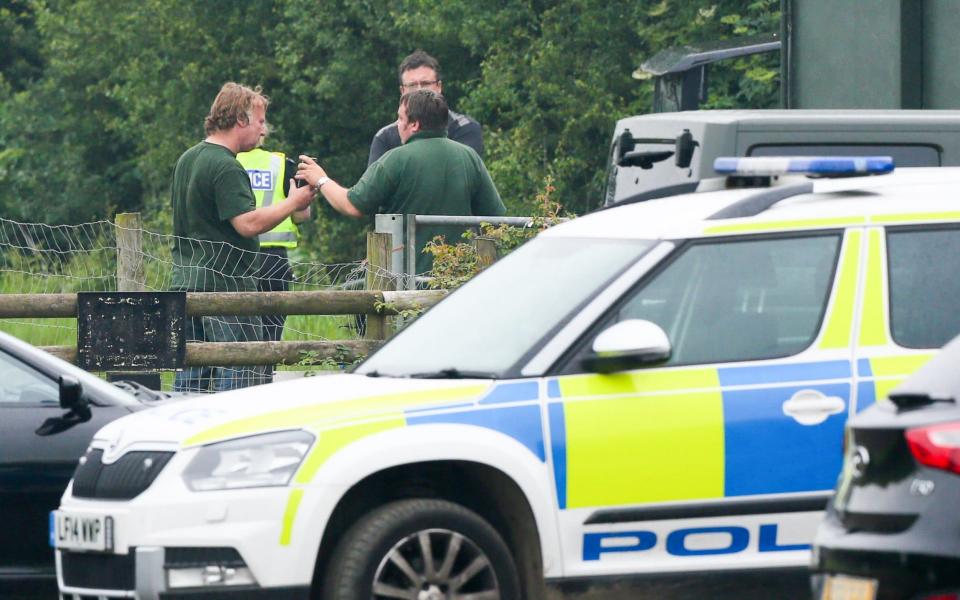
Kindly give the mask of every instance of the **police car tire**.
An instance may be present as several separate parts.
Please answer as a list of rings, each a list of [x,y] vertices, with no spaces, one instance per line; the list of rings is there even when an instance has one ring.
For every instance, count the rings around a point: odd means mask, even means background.
[[[474,544],[490,561],[500,592],[500,600],[521,600],[517,571],[509,549],[497,531],[479,515],[460,505],[448,501],[433,499],[409,499],[389,503],[375,509],[358,520],[341,539],[329,564],[322,582],[322,600],[371,600],[375,574],[393,547],[408,536],[427,529],[443,529],[458,533]]]

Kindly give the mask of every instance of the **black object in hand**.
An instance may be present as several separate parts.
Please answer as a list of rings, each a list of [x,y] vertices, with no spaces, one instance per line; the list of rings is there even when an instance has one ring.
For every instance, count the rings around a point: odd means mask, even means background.
[[[298,167],[297,162],[290,158],[285,158],[285,171],[284,184],[287,185],[290,178],[294,178]],[[297,188],[303,187],[308,185],[308,182],[304,179],[295,179],[295,184]]]

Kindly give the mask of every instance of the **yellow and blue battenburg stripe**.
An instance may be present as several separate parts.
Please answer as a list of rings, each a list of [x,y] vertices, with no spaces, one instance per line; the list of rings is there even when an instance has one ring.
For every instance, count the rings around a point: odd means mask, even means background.
[[[540,417],[539,387],[536,381],[474,386],[434,391],[433,401],[414,403],[414,407],[402,409],[388,415],[379,414],[375,419],[337,425],[320,433],[317,441],[298,471],[294,481],[301,484],[309,483],[323,464],[336,452],[358,440],[373,434],[401,427],[432,424],[469,425],[498,431],[520,442],[542,462],[546,461],[542,421]],[[437,401],[446,395],[446,401]],[[380,402],[390,404],[386,398]]]
[[[227,439],[284,429],[303,429],[315,432],[325,431],[353,423],[402,418],[404,410],[414,407],[442,406],[458,402],[464,402],[482,395],[490,389],[490,383],[483,383],[452,387],[415,390],[326,402],[320,402],[258,414],[232,420],[199,432],[184,442],[184,447],[206,444]]]
[[[819,344],[820,350],[850,348],[854,317],[861,243],[861,232],[857,230],[852,230],[847,233],[839,263],[837,280],[831,306],[826,317],[826,323]]]
[[[198,445],[285,428],[301,428],[318,433],[318,439],[296,476],[296,483],[308,483],[322,464],[335,452],[355,441],[377,432],[400,427],[439,423],[472,425],[498,431],[517,440],[542,461],[546,460],[539,401],[539,385],[536,380],[495,384],[483,383],[450,388],[428,389],[309,405],[241,418],[202,431],[185,442],[185,446]]]
[[[451,424],[470,425],[494,430],[509,436],[522,444],[542,462],[546,460],[542,422],[539,400],[539,385],[537,381],[524,381],[496,385],[482,398],[474,403],[451,406],[449,411],[440,412],[440,407],[425,409],[412,409],[405,412],[406,424],[412,426],[426,424]]]
[[[785,493],[824,490],[833,488],[842,463],[842,440],[847,410],[830,416],[823,422],[812,426],[801,424],[783,413],[783,403],[800,390],[814,389],[826,396],[840,396],[849,407],[851,392],[851,369],[848,360],[829,361],[718,369],[723,392],[725,445],[725,496]]]
[[[885,300],[886,296],[884,288],[884,269],[885,257],[882,234],[881,230],[873,229],[869,233],[863,308],[858,344],[860,348],[875,346],[886,346],[889,342],[887,330],[887,309]]]
[[[305,406],[234,420],[203,431],[187,441],[186,445],[202,444],[284,428],[304,428],[318,433],[317,439],[294,478],[284,511],[278,543],[283,547],[291,544],[297,515],[304,492],[303,486],[310,483],[324,463],[336,452],[361,439],[379,432],[409,426],[432,424],[452,424],[469,425],[498,431],[518,441],[543,463],[546,459],[538,381],[522,381],[490,385],[486,383],[434,390],[422,390]]]
[[[722,411],[716,369],[671,369],[604,375],[579,375],[550,380],[548,384],[548,412],[558,502],[561,507],[599,506],[669,500],[675,497],[713,497],[723,494],[723,451]]]
[[[613,375],[585,375],[548,380],[548,420],[558,503],[560,508],[594,507],[821,490],[833,488],[842,460],[841,444],[846,411],[830,416],[816,426],[803,425],[783,413],[783,403],[800,390],[816,389],[826,396],[839,396],[849,403],[851,391],[851,366],[846,360],[754,366],[657,370]]]

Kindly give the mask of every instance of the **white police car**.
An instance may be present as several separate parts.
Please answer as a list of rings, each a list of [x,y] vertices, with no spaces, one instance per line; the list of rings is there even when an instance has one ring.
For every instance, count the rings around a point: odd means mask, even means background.
[[[796,168],[795,162],[738,160],[732,177],[700,183],[700,192],[604,210],[553,228],[504,258],[411,324],[351,374],[292,381],[191,400],[123,418],[98,432],[50,524],[63,598],[154,598],[495,599],[574,597],[601,598],[759,596],[806,597],[810,542],[841,465],[843,428],[847,417],[875,402],[960,330],[960,169],[915,169],[874,177],[811,180],[770,174]],[[890,171],[889,160],[810,160],[804,169],[830,174]]]

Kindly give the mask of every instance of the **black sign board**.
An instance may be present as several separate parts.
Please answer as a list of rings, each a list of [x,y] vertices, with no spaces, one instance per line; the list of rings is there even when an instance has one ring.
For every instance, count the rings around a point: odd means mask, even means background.
[[[186,294],[182,292],[79,292],[78,297],[78,366],[87,370],[179,368],[183,366],[185,354],[185,316]]]

